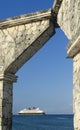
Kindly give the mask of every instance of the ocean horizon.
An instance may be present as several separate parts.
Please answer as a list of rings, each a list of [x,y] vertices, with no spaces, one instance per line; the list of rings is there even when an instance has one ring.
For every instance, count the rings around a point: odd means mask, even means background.
[[[46,114],[44,115],[13,115],[12,130],[73,130],[73,114]]]

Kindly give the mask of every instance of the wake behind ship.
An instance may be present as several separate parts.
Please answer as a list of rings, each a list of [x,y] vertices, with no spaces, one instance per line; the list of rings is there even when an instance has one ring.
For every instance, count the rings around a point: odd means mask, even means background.
[[[18,114],[25,115],[42,115],[46,113],[42,110],[41,110],[38,108],[33,107],[33,108],[24,109],[18,112]]]

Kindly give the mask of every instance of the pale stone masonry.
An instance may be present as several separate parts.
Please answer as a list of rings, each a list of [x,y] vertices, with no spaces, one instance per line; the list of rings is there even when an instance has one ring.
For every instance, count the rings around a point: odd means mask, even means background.
[[[70,40],[69,44],[67,46],[67,55],[68,53],[67,57],[72,58],[73,58],[73,87],[74,85],[73,90],[73,104],[74,120],[74,130],[80,130],[80,0],[63,0],[61,7],[58,14],[58,23],[63,31],[64,31],[67,36]]]
[[[74,57],[73,62],[74,60],[73,67],[73,83],[74,87],[73,92],[74,96],[73,94],[74,100],[74,117],[75,115],[74,122],[74,126],[75,130],[80,130],[80,53],[79,53]]]
[[[80,29],[80,0],[63,0],[62,3],[61,7],[58,14],[58,22],[60,26],[60,27],[65,33],[70,40],[72,40],[73,36],[74,38],[76,34]]]
[[[13,96],[12,98],[13,92],[13,82],[17,81],[16,80],[16,76],[12,75],[0,75],[0,130],[11,130],[12,128],[12,118],[11,120],[12,114],[12,100]]]
[[[7,21],[2,21],[0,24],[0,29],[1,27],[0,34],[0,55],[1,59],[0,64],[0,69],[2,73],[6,72],[15,74],[20,68],[29,58],[35,54],[38,49],[42,47],[47,40],[55,33],[54,26],[51,21],[50,16],[51,18],[51,10],[46,10],[48,11],[38,12],[33,14],[27,15],[25,17],[25,15],[18,17],[10,19],[5,20]]]

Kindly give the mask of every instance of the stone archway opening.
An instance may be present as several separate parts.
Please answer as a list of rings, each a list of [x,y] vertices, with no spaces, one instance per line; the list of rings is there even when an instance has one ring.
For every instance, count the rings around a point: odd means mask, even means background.
[[[14,107],[16,106],[18,107],[14,109],[14,113],[18,112],[19,110],[24,108],[27,107],[38,106],[45,110],[46,113],[57,113],[55,114],[62,113],[72,113],[72,106],[70,106],[72,103],[72,83],[71,79],[72,74],[71,67],[71,60],[66,59],[66,48],[65,48],[68,41],[68,40],[66,37],[61,30],[59,30],[58,28],[57,33],[54,37],[55,38],[51,38],[45,46],[39,50],[37,54],[32,57],[24,66],[19,72],[17,75],[19,75],[19,83],[17,83],[14,91],[14,95],[12,96],[15,96],[13,102],[14,100]],[[65,42],[66,43],[62,45],[62,42],[64,40]],[[17,100],[16,97],[17,93],[19,96]],[[60,39],[57,39],[58,36],[60,36]],[[54,104],[54,103],[56,99],[56,104]],[[62,107],[60,108],[59,105],[64,107]],[[22,103],[21,101],[22,98]],[[64,37],[62,36],[64,35]],[[63,105],[60,105],[61,104]],[[58,108],[60,109],[57,109]]]

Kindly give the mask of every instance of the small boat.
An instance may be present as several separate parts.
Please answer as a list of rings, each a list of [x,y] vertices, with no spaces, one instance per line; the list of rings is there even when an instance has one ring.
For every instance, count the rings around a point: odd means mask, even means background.
[[[26,109],[26,108],[22,110],[19,111],[18,114],[23,115],[42,115],[46,113],[42,110],[41,110],[38,108],[32,107],[34,108],[30,108]]]

